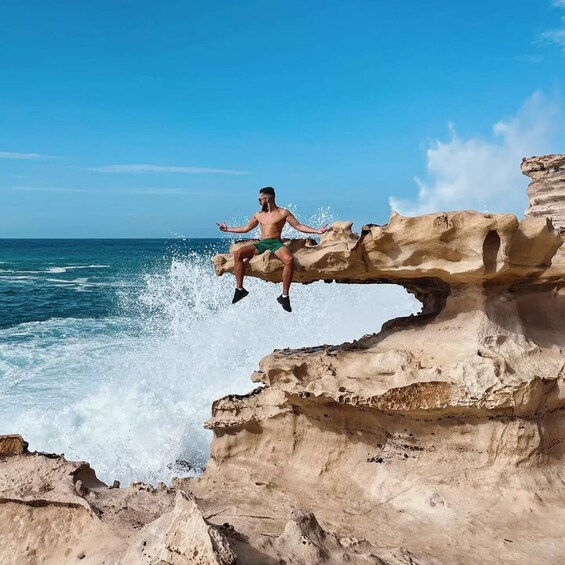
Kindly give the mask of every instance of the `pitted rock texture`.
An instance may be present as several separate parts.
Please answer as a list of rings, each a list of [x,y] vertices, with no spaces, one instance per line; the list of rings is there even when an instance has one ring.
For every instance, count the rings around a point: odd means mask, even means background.
[[[565,525],[558,525],[552,518],[553,511],[565,516],[561,507],[565,494],[560,478],[565,448],[565,336],[561,324],[565,317],[565,291],[537,286],[514,289],[498,286],[454,285],[442,311],[422,324],[418,317],[389,323],[381,332],[344,345],[277,351],[262,360],[252,379],[263,386],[248,396],[232,396],[216,401],[208,425],[214,432],[212,456],[205,474],[195,482],[195,493],[221,489],[211,511],[230,497],[221,486],[239,484],[246,497],[237,506],[257,513],[258,498],[270,501],[264,511],[274,525],[281,510],[305,502],[336,535],[361,538],[378,547],[402,547],[428,562],[459,563],[490,562],[494,554],[498,563],[523,563],[530,558],[556,560],[565,549]]]
[[[519,222],[512,214],[486,214],[470,211],[431,214],[410,218],[393,213],[386,226],[365,225],[359,238],[352,232],[352,222],[334,222],[332,231],[321,236],[319,245],[305,240],[294,240],[287,242],[295,258],[294,281],[305,283],[321,280],[343,282],[393,282],[407,287],[418,282],[435,279],[450,284],[469,284],[481,282],[502,283],[516,281],[541,274],[551,265],[551,259],[562,244],[562,239],[547,218],[527,218]],[[282,263],[268,251],[247,261],[246,274],[269,281],[280,282],[282,275]],[[213,259],[218,276],[233,271],[233,249],[257,240],[249,240],[233,244],[229,254],[217,255]]]
[[[190,490],[197,483],[191,479],[176,480],[178,488],[134,483],[127,488],[109,487],[100,481],[87,463],[67,461],[62,456],[26,452],[18,455],[3,455],[0,462],[0,563],[24,565],[39,563],[59,565],[79,562],[92,565],[225,565],[247,564],[277,565],[283,562],[301,564],[325,563],[332,565],[377,563],[383,565],[422,563],[433,563],[423,553],[420,557],[405,549],[379,549],[365,540],[350,537],[341,539],[322,528],[313,513],[296,508],[279,510],[281,525],[277,535],[265,534],[262,527],[243,534],[228,521],[218,522],[217,516],[230,513],[233,496],[225,499],[228,504],[221,512],[203,512],[203,500],[198,500]],[[237,510],[231,517],[234,522],[241,523]],[[204,502],[207,509],[214,504],[214,492],[211,501]],[[235,495],[246,495],[236,487]],[[0,436],[1,443],[6,436]]]

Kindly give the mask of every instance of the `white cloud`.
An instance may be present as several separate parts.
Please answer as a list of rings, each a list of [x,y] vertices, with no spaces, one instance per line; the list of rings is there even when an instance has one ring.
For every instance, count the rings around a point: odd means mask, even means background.
[[[35,153],[30,153],[8,152],[0,152],[0,159],[28,160],[36,160],[53,159],[54,157],[46,155]]]
[[[553,44],[559,46],[565,53],[565,18],[561,18],[561,27],[556,29],[544,32],[540,34],[538,44]]]
[[[510,212],[521,216],[527,205],[526,187],[529,180],[521,174],[520,164],[523,157],[551,152],[553,139],[562,119],[559,105],[554,101],[548,100],[541,92],[536,92],[526,100],[515,117],[493,124],[493,139],[489,141],[479,138],[464,139],[458,136],[451,125],[451,139],[446,142],[436,140],[427,151],[427,168],[431,179],[427,182],[415,179],[419,189],[418,197],[413,201],[390,197],[389,202],[392,209],[404,215],[410,216],[439,211],[462,209],[473,209],[492,212]]]
[[[565,52],[565,17],[562,17],[560,27],[555,29],[544,32],[539,35],[536,42],[538,46],[543,45],[552,44],[560,47],[563,52]],[[565,8],[565,0],[553,0],[551,5],[557,8]]]
[[[120,165],[109,165],[97,167],[91,167],[87,170],[104,173],[151,173],[155,172],[162,173],[200,174],[219,174],[240,175],[249,174],[245,171],[241,171],[225,169],[221,169],[198,167],[174,166],[166,166],[146,164],[122,164]]]

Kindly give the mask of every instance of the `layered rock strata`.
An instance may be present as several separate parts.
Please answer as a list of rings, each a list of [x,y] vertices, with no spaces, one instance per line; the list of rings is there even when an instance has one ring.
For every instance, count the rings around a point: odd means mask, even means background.
[[[550,217],[554,226],[559,229],[565,229],[565,155],[547,155],[539,157],[524,158],[521,166],[522,172],[533,180],[527,188],[529,200],[529,205],[525,213],[527,217]]]
[[[110,489],[98,481],[88,465],[30,453],[22,439],[12,436],[0,442],[0,494],[1,530],[11,555],[58,558],[51,562],[134,563],[242,563],[246,564],[315,563],[442,564],[560,562],[565,551],[565,490],[562,479],[565,450],[565,268],[562,232],[553,226],[561,220],[530,192],[531,207],[522,221],[511,215],[461,211],[406,218],[393,214],[387,226],[366,225],[358,238],[349,222],[336,222],[320,242],[297,240],[287,242],[296,257],[296,282],[392,283],[401,285],[422,300],[421,314],[388,322],[381,331],[349,343],[294,350],[279,350],[261,360],[252,378],[258,387],[249,394],[218,399],[206,424],[214,433],[210,460],[202,477],[176,480],[172,488],[134,485],[125,489]],[[279,282],[283,265],[268,252],[249,261],[246,274],[268,281]],[[552,181],[561,155],[526,159],[524,171]],[[234,270],[230,254],[214,258],[218,275]],[[29,527],[32,522],[47,534],[40,539]]]
[[[529,205],[525,212],[525,217],[545,217],[550,219],[555,227],[560,233],[562,238],[565,238],[565,155],[548,155],[526,158],[522,162],[522,172],[533,180],[528,187]],[[543,278],[548,281],[557,283],[565,271],[565,246],[562,246],[553,258],[551,267],[543,273]]]

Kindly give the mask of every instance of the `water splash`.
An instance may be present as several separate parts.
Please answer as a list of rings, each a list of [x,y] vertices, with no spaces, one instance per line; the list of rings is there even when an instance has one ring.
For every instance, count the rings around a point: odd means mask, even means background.
[[[276,302],[279,286],[253,279],[245,281],[251,295],[235,306],[230,304],[234,283],[232,276],[215,277],[210,261],[212,250],[180,256],[174,250],[164,269],[146,273],[138,286],[118,287],[121,317],[102,319],[58,319],[21,325],[3,331],[2,336],[12,338],[0,341],[0,393],[3,398],[3,410],[0,416],[0,433],[22,433],[34,449],[65,453],[68,458],[89,460],[103,480],[169,481],[172,476],[198,472],[208,457],[211,434],[202,428],[213,400],[230,393],[244,393],[254,388],[249,378],[261,358],[276,348],[309,346],[325,343],[340,343],[378,330],[385,320],[415,311],[419,305],[403,289],[393,286],[317,284],[292,286],[293,314],[285,313]],[[18,333],[28,336],[19,342]],[[29,333],[34,337],[30,348]]]

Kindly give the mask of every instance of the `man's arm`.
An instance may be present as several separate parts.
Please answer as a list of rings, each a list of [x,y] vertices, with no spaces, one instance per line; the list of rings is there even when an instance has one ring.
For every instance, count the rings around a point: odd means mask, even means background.
[[[221,231],[225,232],[234,233],[246,233],[250,231],[256,227],[259,223],[257,219],[254,215],[249,221],[246,226],[234,227],[229,227],[224,223],[221,224],[217,223],[217,224]]]
[[[332,229],[326,225],[319,229],[313,228],[300,223],[290,211],[287,211],[286,219],[291,226],[298,231],[304,233],[321,235]]]

